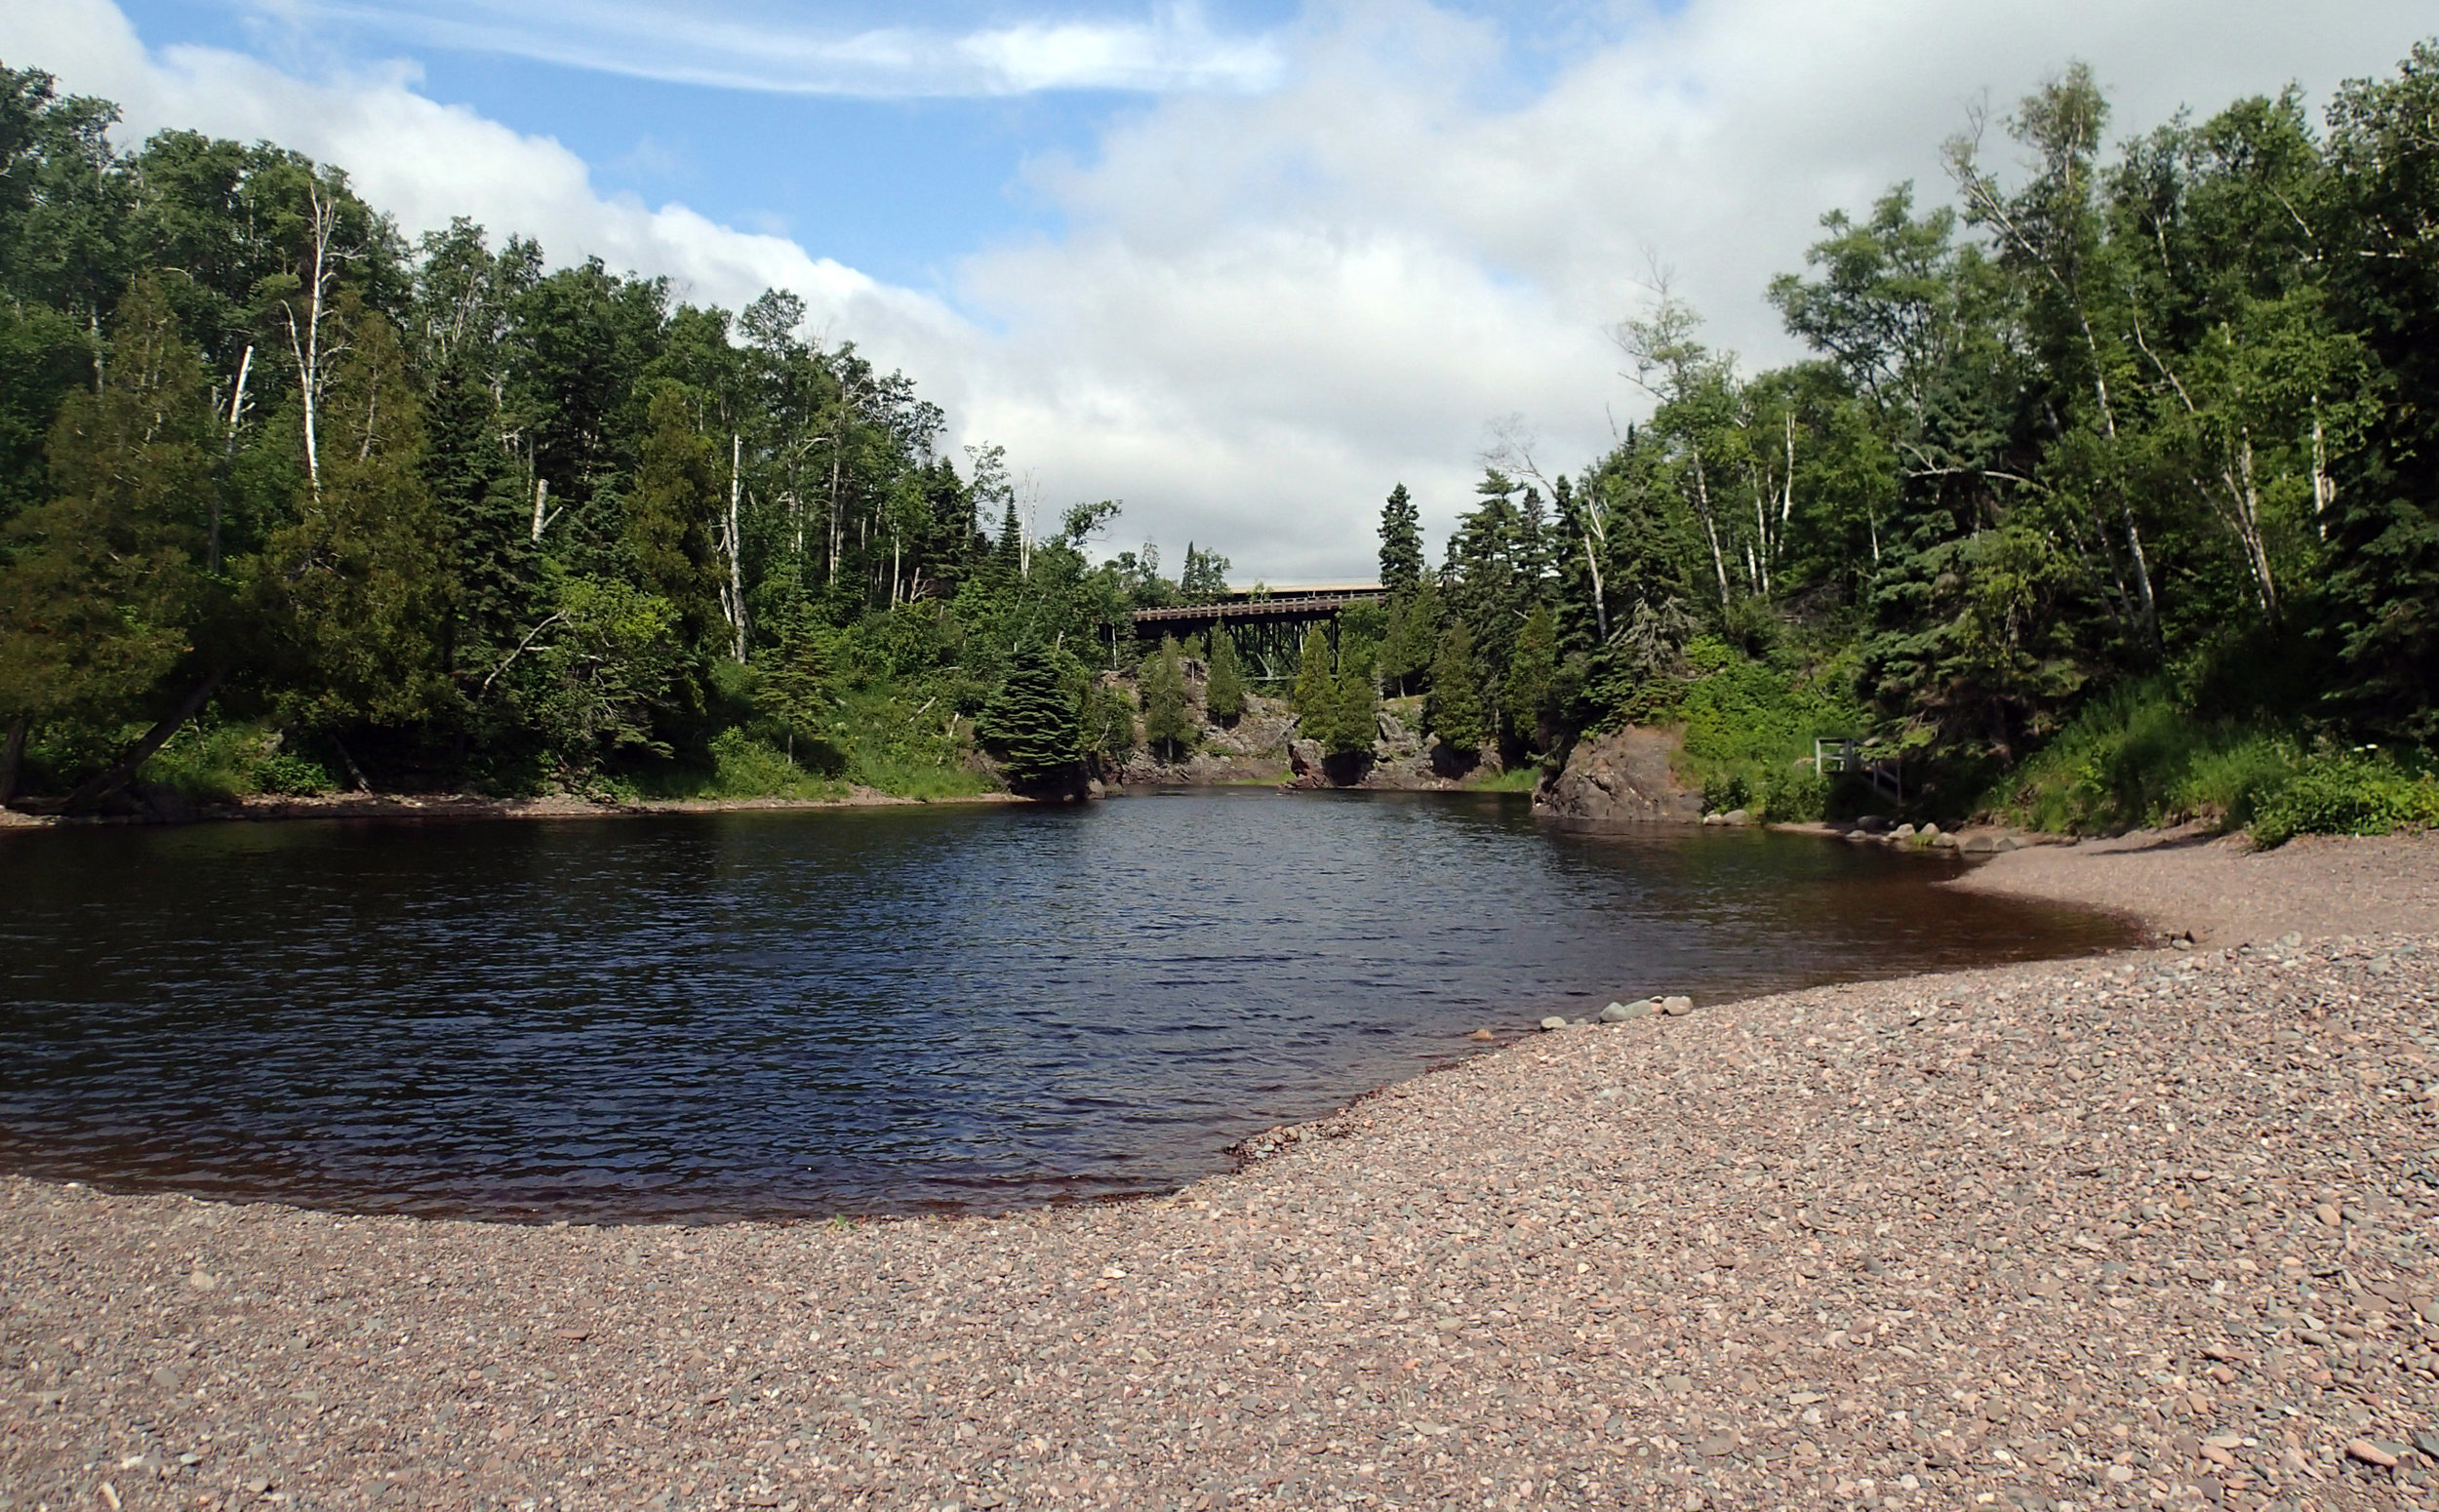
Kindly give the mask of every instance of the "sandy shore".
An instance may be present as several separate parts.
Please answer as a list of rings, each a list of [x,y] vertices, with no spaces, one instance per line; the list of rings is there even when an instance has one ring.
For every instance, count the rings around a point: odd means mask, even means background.
[[[680,1229],[530,1228],[346,1217],[0,1180],[0,1506],[1122,1507],[2377,1508],[2430,1505],[2439,1422],[2439,839],[2299,843],[2267,856],[2186,843],[2047,849],[2002,856],[1970,883],[2137,909],[2204,946],[1821,989],[1537,1039],[1383,1092],[1335,1119],[1265,1142],[1269,1158],[1162,1200],[987,1218]]]

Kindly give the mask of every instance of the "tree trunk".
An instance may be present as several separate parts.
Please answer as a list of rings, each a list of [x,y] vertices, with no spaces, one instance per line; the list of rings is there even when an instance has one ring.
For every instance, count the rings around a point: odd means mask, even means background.
[[[73,813],[89,809],[124,788],[144,763],[204,706],[226,674],[217,669],[210,673],[120,758],[71,792],[62,805],[63,812]]]
[[[29,726],[28,716],[19,715],[10,722],[5,740],[0,742],[0,806],[4,806],[13,798]]]

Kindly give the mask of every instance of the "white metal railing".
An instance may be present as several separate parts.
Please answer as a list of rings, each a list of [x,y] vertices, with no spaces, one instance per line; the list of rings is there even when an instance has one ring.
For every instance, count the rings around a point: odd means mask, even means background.
[[[1903,803],[1904,796],[1900,758],[1896,756],[1875,756],[1867,754],[1859,741],[1852,738],[1823,738],[1816,737],[1814,762],[1816,770],[1824,774],[1832,773],[1859,772],[1865,776],[1875,790],[1895,802]]]

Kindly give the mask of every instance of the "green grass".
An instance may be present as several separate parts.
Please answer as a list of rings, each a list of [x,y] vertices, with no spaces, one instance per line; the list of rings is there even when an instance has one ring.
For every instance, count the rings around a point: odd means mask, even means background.
[[[2126,687],[2095,702],[2044,748],[2001,782],[1987,805],[2001,816],[2023,827],[2061,833],[2109,833],[2197,820],[2223,831],[2248,827],[2257,843],[2269,848],[2301,833],[2378,834],[2439,824],[2439,782],[2419,754],[2307,748],[2299,736],[2255,723],[2203,720],[2187,712],[2168,683],[2157,681]]]
[[[181,730],[139,771],[139,780],[166,784],[196,802],[219,803],[256,795],[309,795],[337,791],[338,783],[319,762],[283,749],[273,733],[250,724],[200,721]]]
[[[1527,793],[1537,790],[1543,775],[1538,765],[1527,763],[1496,773],[1477,773],[1461,779],[1460,787],[1473,791]]]

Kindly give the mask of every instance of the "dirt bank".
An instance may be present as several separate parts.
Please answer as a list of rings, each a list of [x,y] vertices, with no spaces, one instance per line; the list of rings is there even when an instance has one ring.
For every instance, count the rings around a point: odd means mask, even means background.
[[[2169,950],[1821,989],[1537,1039],[1395,1088],[1274,1146],[1275,1157],[1159,1201],[967,1219],[682,1229],[535,1228],[355,1218],[0,1181],[0,1504],[41,1506],[1117,1507],[2388,1507],[2427,1505],[2439,1390],[2438,893],[2415,887],[2439,843],[2420,839],[2230,857],[2206,846],[2007,856],[1977,878],[2327,939],[2294,948]],[[2399,910],[2377,938],[2329,898],[2355,885]]]

